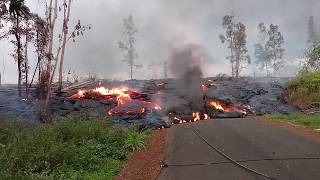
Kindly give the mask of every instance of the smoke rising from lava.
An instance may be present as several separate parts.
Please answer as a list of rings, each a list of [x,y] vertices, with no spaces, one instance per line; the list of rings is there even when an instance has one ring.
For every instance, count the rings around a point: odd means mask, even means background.
[[[203,47],[199,45],[195,44],[189,44],[185,45],[181,45],[177,47],[173,47],[171,50],[171,54],[169,64],[169,68],[171,72],[175,77],[181,81],[177,84],[177,88],[182,95],[187,96],[186,98],[191,98],[192,102],[192,109],[200,109],[199,105],[201,105],[202,92],[201,87],[201,79],[203,75],[202,66],[205,56],[205,51]]]

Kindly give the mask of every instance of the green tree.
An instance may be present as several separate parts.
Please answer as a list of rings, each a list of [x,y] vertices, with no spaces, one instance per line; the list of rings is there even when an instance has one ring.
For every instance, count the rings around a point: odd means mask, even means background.
[[[246,32],[246,27],[243,23],[235,21],[235,17],[232,12],[232,14],[230,15],[225,15],[222,20],[222,25],[225,30],[225,33],[220,35],[219,37],[222,43],[227,43],[227,46],[230,50],[230,55],[226,57],[230,62],[231,63],[232,75],[234,77],[239,78],[241,69],[246,67],[247,64],[250,64],[250,57],[247,53],[246,40],[247,37]]]
[[[18,91],[20,96],[21,94],[21,85],[22,81],[23,65],[24,58],[23,55],[23,51],[22,40],[23,30],[21,26],[21,20],[29,18],[30,14],[30,12],[29,8],[25,5],[24,0],[10,0],[9,3],[9,13],[11,18],[12,24],[13,22],[12,33],[14,34],[16,41],[15,43],[16,47],[16,57],[18,69]]]
[[[285,50],[284,49],[282,46],[284,42],[284,39],[280,31],[279,30],[279,26],[277,25],[270,24],[268,34],[268,40],[266,44],[267,55],[267,59],[270,59],[271,66],[273,69],[275,74],[277,74],[281,67],[282,68],[284,66],[284,62],[283,55]]]
[[[305,69],[308,71],[320,71],[320,44],[319,44],[317,45],[316,45],[310,49],[307,53],[306,58]]]
[[[284,44],[284,39],[280,31],[279,30],[279,26],[271,24],[270,24],[269,28],[266,27],[264,23],[259,23],[258,28],[258,43],[254,45],[255,51],[255,56],[256,60],[255,62],[259,67],[262,70],[266,70],[267,76],[271,75],[270,71],[273,69],[275,75],[280,69],[280,68],[284,66],[284,63],[283,54],[285,50],[282,48],[283,42]]]

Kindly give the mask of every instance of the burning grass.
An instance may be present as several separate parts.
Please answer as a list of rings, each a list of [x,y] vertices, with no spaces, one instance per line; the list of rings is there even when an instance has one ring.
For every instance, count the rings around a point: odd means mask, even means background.
[[[140,132],[134,128],[127,131],[125,130],[110,127],[105,121],[81,114],[77,115],[71,115],[54,124],[45,124],[39,125],[30,129],[24,129],[18,123],[4,124],[0,124],[0,176],[4,179],[112,179],[119,172],[128,156],[134,150],[143,148],[145,140],[149,137],[151,131]]]
[[[265,117],[268,119],[280,121],[284,121],[296,124],[310,127],[314,129],[319,129],[320,127],[320,115],[315,115],[297,114],[294,114],[290,115],[266,115]]]

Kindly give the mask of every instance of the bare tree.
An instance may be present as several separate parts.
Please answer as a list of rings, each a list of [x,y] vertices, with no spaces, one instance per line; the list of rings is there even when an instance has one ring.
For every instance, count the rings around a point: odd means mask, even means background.
[[[38,96],[41,100],[42,99],[44,98],[47,92],[47,80],[48,74],[46,71],[47,61],[48,35],[47,21],[39,16],[35,14],[32,16],[34,21],[33,25],[33,29],[35,32],[35,37],[33,38],[33,42],[35,49],[35,50],[37,57],[37,63],[34,71],[32,77],[29,87],[33,84],[35,77],[35,76],[38,71]]]
[[[230,50],[230,55],[226,58],[230,60],[232,71],[232,76],[237,78],[241,77],[240,76],[241,69],[245,68],[251,61],[250,62],[250,57],[247,53],[246,40],[247,37],[246,32],[246,27],[243,23],[239,22],[235,22],[233,13],[230,15],[225,15],[223,18],[223,22],[222,24],[224,29],[226,30],[224,34],[222,34],[219,36],[222,43],[223,43],[227,42],[228,47]]]
[[[63,23],[63,35],[62,50],[60,59],[59,76],[59,84],[58,89],[60,92],[63,86],[63,70],[64,58],[66,45],[69,31],[69,27],[68,26],[70,14],[71,6],[71,0],[68,0],[68,2],[65,0],[64,0],[63,7],[64,16]]]
[[[127,62],[130,68],[130,75],[131,81],[133,78],[133,69],[134,67],[138,68],[142,68],[142,65],[139,65],[135,64],[135,59],[138,58],[138,54],[137,54],[134,46],[136,42],[134,35],[137,33],[138,33],[138,31],[135,27],[133,20],[133,17],[130,15],[128,18],[124,19],[123,23],[124,29],[123,33],[126,37],[125,36],[126,40],[122,41],[121,41],[118,43],[120,51],[122,51],[124,54],[124,61]]]
[[[44,112],[48,110],[48,105],[52,90],[52,85],[56,70],[59,60],[64,59],[64,53],[62,56],[61,51],[65,52],[66,43],[72,39],[75,43],[75,38],[83,34],[87,30],[91,29],[91,25],[82,26],[79,19],[74,29],[70,35],[68,35],[69,31],[67,30],[68,28],[67,22],[69,21],[70,9],[70,5],[66,4],[65,0],[63,4],[64,12],[64,20],[61,34],[59,34],[58,43],[57,49],[55,55],[53,54],[54,32],[56,20],[58,16],[58,12],[61,8],[60,6],[58,10],[58,0],[50,0],[49,5],[47,9],[48,15],[47,21],[48,35],[48,40],[47,67],[46,71],[48,74],[47,91],[45,103],[44,108]],[[63,62],[61,67],[63,69]]]

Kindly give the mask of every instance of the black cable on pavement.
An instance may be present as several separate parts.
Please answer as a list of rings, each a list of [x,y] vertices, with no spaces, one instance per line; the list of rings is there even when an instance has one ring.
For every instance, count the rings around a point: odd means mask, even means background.
[[[251,162],[268,161],[284,161],[301,160],[320,160],[320,157],[300,157],[296,158],[269,158],[257,159],[241,160],[236,161],[238,162]],[[166,164],[163,166],[168,167],[175,167],[192,166],[204,166],[211,165],[226,164],[233,163],[229,161],[219,161],[217,162],[212,162],[202,163],[198,163],[180,164]]]
[[[192,123],[191,126],[193,127],[192,130],[195,134],[207,144],[210,148],[218,153],[230,161],[234,164],[243,169],[254,174],[264,177],[269,179],[276,180],[276,178],[257,171],[246,166],[241,164],[227,155],[217,148],[209,143],[207,139],[202,136],[196,129],[195,131],[195,128]]]

